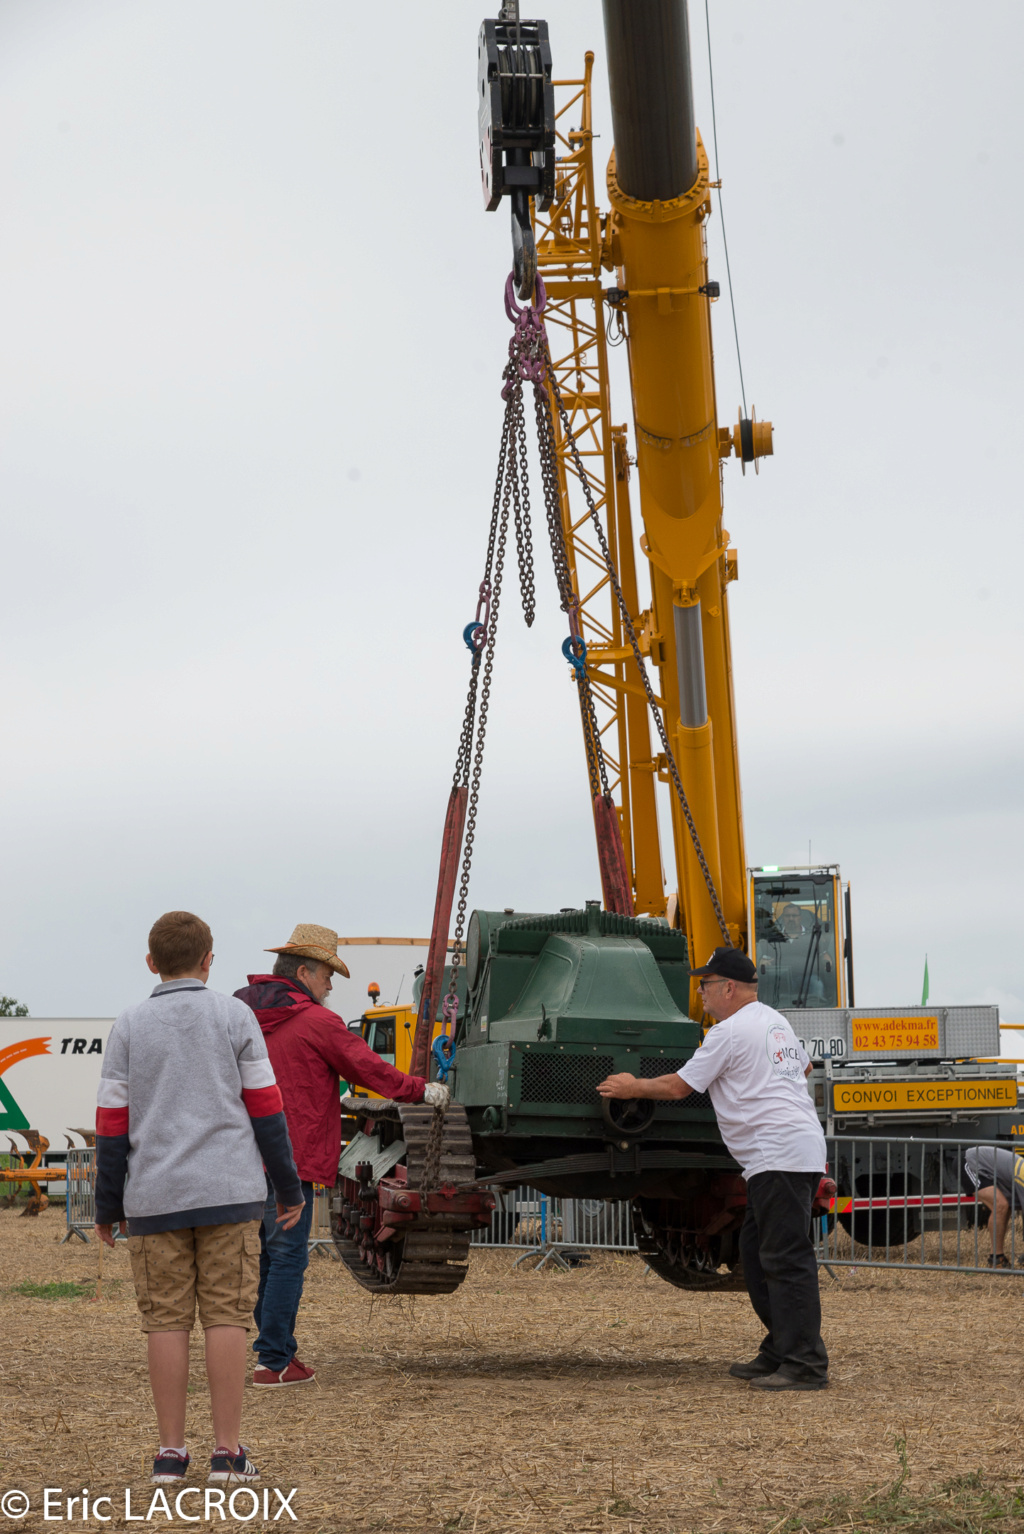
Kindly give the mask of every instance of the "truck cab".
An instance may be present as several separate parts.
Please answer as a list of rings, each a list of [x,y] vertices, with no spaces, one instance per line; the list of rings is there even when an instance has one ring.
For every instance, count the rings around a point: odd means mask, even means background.
[[[413,983],[413,999],[411,1004],[384,1006],[378,1004],[379,988],[373,983],[367,990],[373,1004],[346,1026],[358,1035],[383,1059],[405,1073],[411,1073],[413,1044],[423,980],[422,970],[418,968]],[[466,995],[465,965],[462,964],[457,980],[460,1019],[465,1015]],[[351,1086],[353,1096],[376,1098],[380,1096],[362,1087]],[[449,988],[452,966],[447,965],[444,972],[442,998]],[[443,1021],[438,1014],[432,1036],[432,1041],[444,1031]]]
[[[751,956],[758,969],[759,999],[776,1010],[821,1009],[853,1004],[852,950],[849,929],[849,893],[847,887],[845,912],[838,864],[819,867],[766,867],[749,869]]]

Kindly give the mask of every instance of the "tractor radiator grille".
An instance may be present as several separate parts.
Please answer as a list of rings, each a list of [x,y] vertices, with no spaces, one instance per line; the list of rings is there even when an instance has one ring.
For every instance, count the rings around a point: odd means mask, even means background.
[[[635,1074],[641,1079],[648,1079],[676,1072],[689,1062],[683,1058],[641,1057],[639,1070]],[[705,1093],[691,1093],[679,1106],[689,1109],[710,1107],[709,1095]]]
[[[557,1055],[528,1053],[523,1059],[521,1102],[592,1105],[597,1103],[596,1086],[616,1069],[614,1057],[598,1055]]]

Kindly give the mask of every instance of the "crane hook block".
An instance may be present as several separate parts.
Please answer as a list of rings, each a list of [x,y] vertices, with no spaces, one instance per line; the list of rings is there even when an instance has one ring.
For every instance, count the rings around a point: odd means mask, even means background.
[[[478,111],[480,164],[486,210],[496,211],[503,195],[512,195],[516,191],[535,198],[542,211],[551,205],[555,188],[555,113],[551,54],[546,20],[511,20],[503,18],[483,20],[478,43]]]
[[[518,20],[518,5],[504,6],[500,17],[482,22],[478,48],[478,113],[480,165],[486,210],[495,211],[506,194],[510,200],[515,285],[520,299],[531,299],[538,271],[530,205],[532,197],[541,211],[552,205],[555,189],[555,115],[551,52],[545,20]]]

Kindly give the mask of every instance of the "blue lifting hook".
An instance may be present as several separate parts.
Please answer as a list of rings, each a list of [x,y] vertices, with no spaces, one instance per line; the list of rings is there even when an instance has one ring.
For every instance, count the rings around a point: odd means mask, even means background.
[[[442,1006],[442,1015],[446,1026],[451,1032],[442,1035],[433,1041],[432,1052],[438,1068],[438,1080],[445,1085],[455,1057],[455,1034],[458,1012],[458,998],[454,993],[445,996]]]
[[[437,1078],[442,1084],[446,1084],[455,1058],[455,1047],[454,1040],[447,1035],[442,1035],[433,1041],[432,1052],[438,1069]]]
[[[574,669],[577,680],[582,680],[585,672],[587,649],[585,641],[580,637],[571,635],[563,641],[561,648],[563,656],[570,662]],[[576,646],[580,647],[577,652]]]

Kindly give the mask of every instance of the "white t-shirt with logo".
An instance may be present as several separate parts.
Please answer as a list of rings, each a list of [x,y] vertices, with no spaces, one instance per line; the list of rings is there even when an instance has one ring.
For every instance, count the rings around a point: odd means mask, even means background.
[[[726,1146],[748,1178],[768,1170],[824,1172],[827,1163],[824,1133],[807,1089],[805,1074],[809,1059],[784,1016],[756,1000],[711,1028],[695,1055],[677,1074],[696,1092],[708,1092]]]

